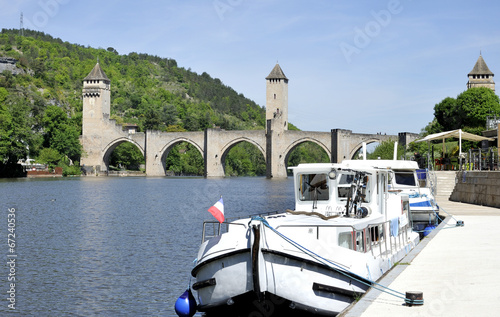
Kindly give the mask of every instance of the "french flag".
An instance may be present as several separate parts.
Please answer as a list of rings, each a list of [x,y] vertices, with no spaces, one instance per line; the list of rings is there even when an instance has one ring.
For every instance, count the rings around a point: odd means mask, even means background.
[[[208,209],[208,210],[220,223],[224,222],[224,208],[222,196],[213,206]]]

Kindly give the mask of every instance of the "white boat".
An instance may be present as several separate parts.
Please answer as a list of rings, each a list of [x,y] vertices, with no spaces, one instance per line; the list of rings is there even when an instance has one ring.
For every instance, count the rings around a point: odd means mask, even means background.
[[[389,186],[390,190],[399,191],[409,195],[410,209],[411,209],[413,228],[420,230],[430,224],[433,225],[437,224],[439,212],[439,207],[435,201],[433,185],[436,183],[432,181],[433,177],[432,171],[424,169],[419,169],[417,162],[404,160],[354,160],[345,162],[355,167],[366,166],[371,166],[381,168],[391,169],[389,180]]]
[[[261,215],[219,224],[218,222],[204,222],[203,239],[192,274],[196,281],[191,287],[197,294],[197,309],[211,316],[229,315],[234,316],[246,316],[253,311],[265,316],[273,315],[312,314],[331,316],[338,314],[363,294],[369,287],[419,243],[419,235],[412,230],[409,220],[411,216],[408,195],[391,189],[389,181],[394,172],[388,169],[353,163],[348,161],[338,164],[302,164],[294,168],[295,210],[269,215]],[[209,234],[210,228],[216,231]]]

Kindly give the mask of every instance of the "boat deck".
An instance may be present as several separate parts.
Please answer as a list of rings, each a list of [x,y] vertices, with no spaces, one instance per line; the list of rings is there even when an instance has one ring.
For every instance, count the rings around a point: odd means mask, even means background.
[[[500,245],[493,235],[498,229],[500,209],[455,202],[445,201],[439,204],[444,211],[453,214],[454,218],[448,217],[438,228],[455,225],[455,218],[463,221],[465,226],[434,231],[403,259],[401,264],[393,268],[379,283],[403,293],[412,291],[423,292],[424,306],[405,306],[402,299],[372,289],[359,301],[339,316],[347,317],[398,316],[488,316],[500,310],[500,296],[497,291],[500,284],[500,276],[497,271],[500,266]]]

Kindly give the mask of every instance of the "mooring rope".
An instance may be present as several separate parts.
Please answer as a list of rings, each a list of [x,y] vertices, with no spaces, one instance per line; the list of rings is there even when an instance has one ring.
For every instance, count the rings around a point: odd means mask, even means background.
[[[312,216],[316,216],[324,220],[334,219],[335,218],[339,217],[339,214],[338,214],[331,216],[326,216],[320,213],[314,212],[298,211],[294,211],[290,209],[287,209],[286,212],[295,215],[303,215]]]
[[[432,207],[437,206],[438,210],[442,211],[447,214],[446,215],[451,217],[454,221],[455,219],[455,224],[453,225],[447,224],[444,226],[440,228],[435,228],[431,230],[439,230],[450,229],[464,226],[464,222],[455,218],[452,214],[448,213],[447,211],[437,204],[437,203],[432,197],[430,200]],[[439,223],[442,223],[445,219],[442,218],[437,211],[436,208],[432,208],[432,210],[439,221]],[[414,230],[414,232],[425,232],[425,230]]]

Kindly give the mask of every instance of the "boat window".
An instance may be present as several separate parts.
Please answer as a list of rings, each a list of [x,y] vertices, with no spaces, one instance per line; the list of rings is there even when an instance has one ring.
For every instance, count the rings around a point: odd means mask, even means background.
[[[350,174],[342,173],[338,179],[338,198],[341,200],[346,200],[350,190],[351,184],[353,182],[354,178],[354,174]]]
[[[415,186],[416,186],[415,178],[413,173],[411,172],[405,172],[397,171],[396,170],[395,175],[396,184],[400,185]]]
[[[328,178],[327,174],[301,174],[299,178],[300,198],[301,201],[308,201],[327,200],[329,199],[329,195]]]
[[[340,247],[343,247],[349,249],[353,249],[352,243],[353,241],[351,232],[340,232],[339,235],[338,243]]]
[[[338,200],[342,201],[346,201],[351,189],[351,185],[355,179],[355,175],[351,173],[342,173],[338,179],[338,184],[337,188],[338,194]],[[361,187],[360,188],[358,194],[361,194],[363,198],[362,202],[370,202],[371,194],[370,186],[369,184],[370,180],[370,176],[363,176],[360,182]]]
[[[349,185],[353,182],[354,178],[354,174],[350,174],[342,173],[339,180],[339,185]]]
[[[363,240],[364,233],[361,231],[356,231],[356,251],[363,252],[364,252],[364,238]]]
[[[372,242],[378,242],[380,237],[379,234],[379,227],[377,226],[372,226],[374,227],[370,227],[370,238]]]
[[[425,169],[420,169],[416,171],[418,182],[420,187],[427,187],[427,173]]]
[[[369,229],[364,229],[363,232],[363,234],[365,238],[365,243],[366,251],[369,251],[371,248],[371,239]]]

